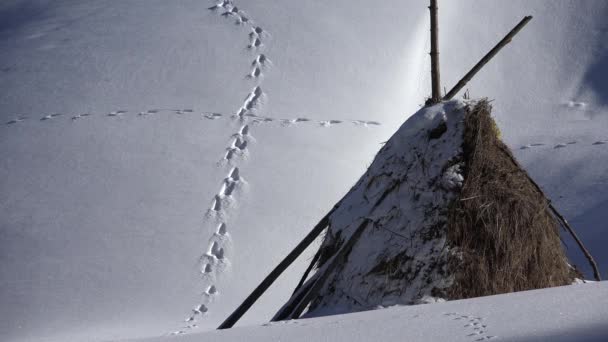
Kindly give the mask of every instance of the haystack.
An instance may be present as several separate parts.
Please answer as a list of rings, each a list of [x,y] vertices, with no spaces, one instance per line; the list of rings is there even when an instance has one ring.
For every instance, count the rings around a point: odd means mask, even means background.
[[[558,230],[559,223],[550,210],[545,196],[516,162],[508,147],[500,139],[500,133],[491,115],[491,105],[485,100],[472,102],[450,101],[424,108],[407,120],[378,153],[369,169],[329,215],[327,231],[321,246],[292,297],[275,316],[274,320],[359,311],[398,304],[417,304],[572,284],[577,276],[563,251]]]

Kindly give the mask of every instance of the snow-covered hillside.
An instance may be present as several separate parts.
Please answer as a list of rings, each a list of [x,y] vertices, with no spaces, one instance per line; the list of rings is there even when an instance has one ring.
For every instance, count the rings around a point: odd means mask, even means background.
[[[428,31],[426,2],[393,0],[377,4],[348,1],[229,1],[223,8],[209,9],[217,2],[203,0],[141,1],[7,0],[0,2],[0,312],[0,341],[98,341],[154,336],[214,329],[274,266],[353,185],[386,139],[422,104],[428,91]],[[601,0],[569,1],[442,1],[440,10],[443,83],[448,88],[526,13],[536,18],[468,87],[474,97],[491,96],[502,134],[518,156],[581,233],[604,273],[608,273],[608,255],[603,248],[608,194],[608,115],[605,76],[608,4]],[[265,323],[289,296],[316,245],[291,268],[241,321],[241,325]],[[585,270],[586,264],[571,243],[569,251]]]

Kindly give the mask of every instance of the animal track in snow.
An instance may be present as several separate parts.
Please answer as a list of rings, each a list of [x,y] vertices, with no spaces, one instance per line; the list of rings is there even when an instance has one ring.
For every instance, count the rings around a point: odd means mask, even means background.
[[[231,196],[234,191],[236,187],[236,182],[229,178],[226,178],[224,182],[220,191],[220,194],[223,196]]]
[[[218,113],[208,113],[210,114],[205,114],[204,117],[211,120],[215,120],[220,118],[221,116],[222,118],[222,114]]]
[[[208,312],[208,308],[204,304],[200,304],[202,305],[197,306],[194,310],[196,314],[203,314],[207,312]]]
[[[565,103],[565,106],[569,108],[582,109],[586,107],[587,105],[585,102],[569,101]]]
[[[238,134],[242,136],[247,136],[249,133],[249,126],[247,125],[243,125],[240,129]]]
[[[226,17],[234,15],[238,15],[239,11],[239,9],[235,6],[233,7],[221,14],[222,16]]]
[[[117,111],[113,111],[107,114],[107,116],[114,117],[121,116],[128,112],[125,110],[119,110]]]
[[[47,115],[41,118],[40,120],[43,121],[50,120],[57,117],[64,115],[60,113],[55,113],[53,114]]]
[[[233,159],[237,152],[237,149],[233,148],[227,148],[226,155],[225,153],[224,160],[225,160],[229,161]]]
[[[257,26],[252,29],[252,33],[250,33],[258,36],[260,36],[265,32],[261,27]]]
[[[563,142],[557,143],[551,148],[556,149],[561,149],[569,147],[567,146],[575,145],[579,144],[579,141],[569,141],[567,142]],[[534,143],[532,144],[528,144],[524,145],[519,148],[521,150],[526,150],[534,148],[539,147],[547,146],[547,144],[541,143]],[[608,141],[602,140],[591,143],[591,145],[599,145],[608,144]]]
[[[250,111],[255,109],[258,105],[263,94],[263,92],[260,86],[256,86],[246,97],[243,104],[237,113],[237,117],[243,118]]]
[[[237,15],[237,20],[236,18],[235,24],[239,25],[243,25],[249,23],[249,18],[244,15],[244,14],[241,13]]]
[[[247,141],[238,137],[234,140],[233,145],[233,147],[242,151],[244,151],[247,147]]]
[[[289,126],[296,123],[296,119],[281,119],[279,120],[281,124],[281,125],[285,126]]]
[[[143,112],[139,112],[138,115],[139,116],[143,116],[152,115],[157,113],[160,111],[157,109],[151,109]]]
[[[6,125],[12,125],[26,120],[27,118],[28,117],[20,116],[18,117],[7,122],[6,121]]]
[[[176,112],[174,113],[180,115],[181,115],[189,113],[193,113],[195,111],[192,109],[176,109],[172,111]]]
[[[371,121],[359,120],[355,120],[351,122],[356,125],[358,125],[368,126],[369,125],[376,125],[376,126],[380,125],[380,123],[376,121]]]
[[[206,291],[204,292],[208,295],[214,295],[218,293],[217,289],[214,285],[210,285]]]
[[[540,147],[546,145],[543,143],[531,143],[533,144],[528,144],[521,147],[520,149],[529,149],[535,147]]]
[[[227,227],[226,223],[223,223],[223,222],[219,224],[216,230],[216,234],[220,236],[226,236],[227,234]]]
[[[250,49],[252,49],[260,47],[262,44],[262,42],[260,38],[258,37],[254,37],[256,38],[253,38],[249,45],[247,47]]]
[[[319,124],[320,125],[324,127],[329,127],[333,125],[342,123],[342,121],[340,120],[329,120],[325,121],[320,121]]]
[[[230,178],[235,181],[239,181],[241,179],[240,174],[239,168],[238,167],[234,167],[229,174],[229,178]]]
[[[247,148],[248,144],[247,140],[243,139],[239,133],[238,132],[232,135],[237,137],[232,141],[231,145],[227,148],[223,160],[229,161],[233,159],[236,155],[242,155],[244,154]]]
[[[275,119],[268,117],[263,117],[251,114],[247,114],[246,116],[251,117],[254,123],[258,124],[259,123],[267,123],[275,121]]]
[[[208,9],[213,11],[221,9],[226,9],[230,7],[228,6],[232,6],[230,1],[226,0],[225,0],[218,3],[213,6],[209,7]]]
[[[254,60],[251,64],[253,66],[259,66],[261,67],[266,65],[269,61],[265,55],[263,54],[259,54]]]
[[[93,115],[89,113],[82,113],[84,114],[79,114],[74,116],[70,119],[75,120],[76,120],[89,116]]]
[[[218,195],[216,195],[212,201],[211,210],[215,212],[218,212],[222,210],[222,201],[220,196]]]
[[[210,249],[209,254],[219,260],[223,260],[224,258],[224,248],[220,247],[217,241],[214,241]]]
[[[484,318],[468,315],[464,315],[453,312],[449,313],[445,313],[444,316],[449,317],[453,320],[463,321],[467,323],[462,327],[467,329],[465,331],[467,337],[471,338],[472,341],[480,341],[491,340],[497,338],[497,336],[487,334],[487,325],[483,323]]]
[[[252,71],[248,74],[247,73],[246,78],[253,79],[255,79],[261,76],[261,69],[258,67],[254,67]]]

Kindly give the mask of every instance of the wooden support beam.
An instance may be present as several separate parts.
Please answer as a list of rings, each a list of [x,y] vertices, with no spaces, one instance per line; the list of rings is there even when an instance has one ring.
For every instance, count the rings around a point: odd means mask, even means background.
[[[532,184],[543,197],[547,200],[548,206],[551,212],[561,224],[563,228],[569,232],[587,259],[593,271],[595,280],[597,281],[601,281],[601,277],[598,266],[593,257],[590,253],[586,248],[583,243],[568,222],[559,212],[554,206],[549,198],[537,183],[532,178],[527,172],[515,158],[509,150],[503,148],[503,151],[516,166],[521,169],[523,173]]]
[[[492,59],[503,47],[507,45],[518,32],[522,30],[525,25],[532,19],[532,16],[526,16],[491,50],[446,94],[443,99],[444,101],[452,99],[470,80],[474,77],[476,73]]]
[[[561,223],[564,228],[569,232],[579,247],[587,259],[593,271],[595,280],[597,281],[601,281],[601,276],[597,265],[594,259],[590,253],[586,248],[583,243],[577,235],[566,219],[559,213],[549,200],[549,206],[553,213],[558,219]]]
[[[430,53],[431,59],[431,78],[432,88],[431,103],[437,103],[441,101],[440,71],[439,62],[438,39],[438,9],[437,0],[430,0],[430,4],[429,8],[430,12],[431,32],[431,49]]]
[[[224,329],[231,328],[248,310],[259,298],[274,282],[295,260],[320,234],[329,224],[329,217],[334,209],[332,209],[312,230],[271,272],[266,277],[243,302],[217,329]]]

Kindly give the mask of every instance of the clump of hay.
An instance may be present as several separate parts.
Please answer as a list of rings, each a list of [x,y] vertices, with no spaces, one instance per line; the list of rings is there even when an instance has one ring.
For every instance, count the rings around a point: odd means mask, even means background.
[[[463,150],[464,170],[464,181],[460,196],[449,208],[447,232],[448,244],[458,251],[450,265],[451,271],[455,276],[454,284],[445,293],[449,299],[459,299],[572,284],[576,275],[569,265],[561,244],[559,233],[559,223],[549,210],[548,201],[516,163],[509,149],[500,139],[496,124],[491,116],[491,106],[487,100],[482,100],[469,109],[465,117]]]

